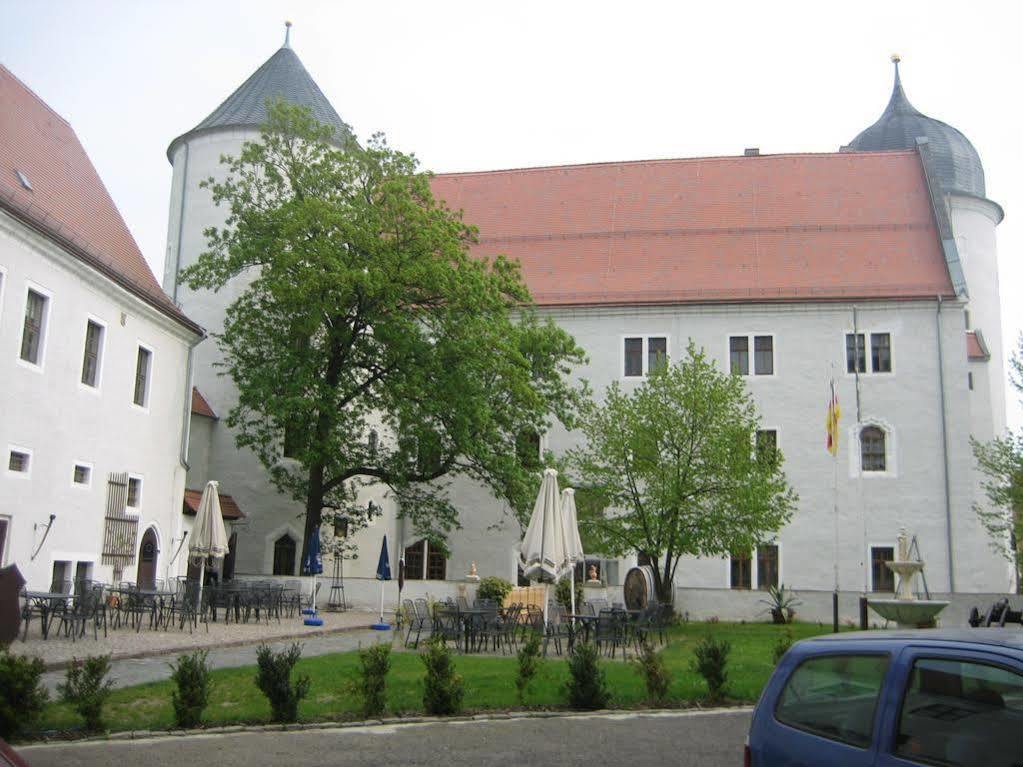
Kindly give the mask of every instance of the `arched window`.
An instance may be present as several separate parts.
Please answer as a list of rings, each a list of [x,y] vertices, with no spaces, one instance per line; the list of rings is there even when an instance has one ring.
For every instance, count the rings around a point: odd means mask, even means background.
[[[296,544],[294,539],[289,534],[284,534],[275,542],[274,547],[273,575],[295,575]]]
[[[885,432],[877,426],[866,426],[860,433],[861,461],[862,472],[881,472],[886,471],[886,441]]]

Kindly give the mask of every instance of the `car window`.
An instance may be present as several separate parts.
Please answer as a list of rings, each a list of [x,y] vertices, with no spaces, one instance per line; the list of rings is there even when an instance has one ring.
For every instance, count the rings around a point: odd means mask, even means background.
[[[856,655],[848,654],[823,656],[806,660],[791,674],[780,697],[774,714],[779,721],[830,739],[865,748],[871,744],[875,709],[889,660],[887,655]]]
[[[1023,676],[1001,667],[972,661],[929,658],[915,661],[901,709],[896,740],[896,754],[924,764],[947,765],[966,767],[1007,767],[1023,763],[1023,739],[1019,736],[1023,725]]]

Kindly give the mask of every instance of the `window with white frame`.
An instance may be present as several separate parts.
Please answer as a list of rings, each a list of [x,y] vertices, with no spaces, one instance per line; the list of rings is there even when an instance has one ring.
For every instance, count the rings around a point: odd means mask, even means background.
[[[870,346],[870,373],[892,373],[892,353],[891,334],[887,332],[869,333]],[[867,372],[867,348],[866,344],[867,336],[863,333],[847,333],[846,338],[846,361],[847,373],[854,374],[863,374]]]
[[[98,387],[104,332],[104,327],[99,323],[89,319],[87,323],[85,335],[81,383],[92,388]]]
[[[141,505],[142,483],[142,478],[137,476],[129,476],[127,490],[126,507],[137,511]]]
[[[133,400],[134,404],[140,407],[147,407],[149,400],[150,374],[151,370],[152,352],[143,346],[139,346],[137,357],[135,383]]]
[[[26,448],[9,446],[8,465],[8,472],[27,477],[30,472],[32,456],[32,451]]]
[[[749,375],[751,371],[755,375],[774,375],[774,335],[741,335],[729,337],[729,368],[731,373],[735,375]],[[753,354],[751,367],[750,353],[751,349]]]
[[[41,365],[44,336],[46,329],[47,312],[49,300],[45,295],[30,288],[27,292],[20,356],[22,360],[34,365]]]
[[[877,426],[871,425],[863,428],[860,432],[861,468],[862,472],[883,472],[887,471],[886,446],[886,435],[884,430]]]
[[[83,486],[88,486],[91,484],[92,466],[86,463],[80,462],[74,464],[72,480],[74,485]]]
[[[623,377],[640,377],[650,374],[667,364],[667,336],[635,336],[624,338],[623,353]]]

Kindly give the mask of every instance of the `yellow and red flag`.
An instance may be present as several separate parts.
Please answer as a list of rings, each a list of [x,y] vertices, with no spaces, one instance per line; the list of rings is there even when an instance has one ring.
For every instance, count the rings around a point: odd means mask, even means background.
[[[838,440],[840,413],[840,407],[833,379],[830,384],[831,396],[828,405],[826,419],[826,448],[833,456],[837,455],[838,447]]]

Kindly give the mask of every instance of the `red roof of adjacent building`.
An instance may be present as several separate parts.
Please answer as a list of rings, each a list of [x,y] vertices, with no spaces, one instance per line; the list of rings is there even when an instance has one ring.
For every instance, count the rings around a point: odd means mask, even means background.
[[[990,359],[990,353],[980,331],[967,331],[966,335],[967,345],[967,354],[968,360],[975,361],[986,361]]]
[[[222,493],[218,493],[220,501],[222,515],[225,520],[237,520],[245,517],[245,515],[231,496]],[[197,514],[203,491],[186,489],[184,493],[184,506],[183,513],[188,514],[193,516]]]
[[[526,283],[538,305],[609,305],[734,301],[818,300],[954,296],[919,155],[903,152],[746,156],[594,164],[437,175],[432,182],[434,194],[479,229],[479,243],[471,249],[478,257],[505,254],[520,261]]]
[[[0,64],[0,207],[58,243],[67,250],[165,314],[198,333],[203,330],[186,317],[163,292],[70,124],[4,67]],[[19,172],[31,188],[25,188]]]
[[[216,420],[218,417],[199,390],[194,386],[192,390],[191,409],[191,413],[208,417]]]

